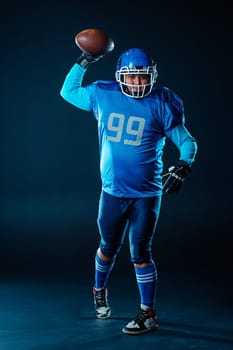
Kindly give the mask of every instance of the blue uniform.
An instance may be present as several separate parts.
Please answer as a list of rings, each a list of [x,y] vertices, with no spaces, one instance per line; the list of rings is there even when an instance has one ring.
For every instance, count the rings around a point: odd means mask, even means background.
[[[154,88],[148,96],[142,99],[130,98],[121,93],[117,81],[98,81],[82,87],[83,76],[86,70],[76,63],[71,69],[64,82],[61,92],[62,97],[70,103],[81,109],[92,112],[98,122],[98,128],[100,156],[100,171],[103,191],[117,197],[136,198],[158,196],[162,195],[162,178],[163,164],[162,159],[166,136],[178,147],[180,154],[180,159],[185,161],[189,164],[193,163],[196,152],[196,142],[184,126],[185,120],[182,100],[172,91],[166,87],[160,88]]]
[[[160,88],[153,87],[149,95],[139,99],[127,96],[121,91],[117,81],[99,81],[83,86],[82,82],[86,69],[75,63],[66,77],[61,90],[61,95],[66,101],[83,110],[92,112],[97,120],[98,124],[99,147],[100,153],[100,171],[102,182],[102,189],[99,203],[98,226],[101,238],[95,261],[95,293],[104,289],[118,253],[124,240],[126,231],[128,227],[131,260],[134,264],[136,277],[141,299],[141,306],[153,309],[155,301],[155,294],[157,282],[157,272],[155,263],[152,256],[152,242],[159,216],[160,210],[162,190],[163,152],[166,136],[174,143],[179,151],[179,159],[191,165],[194,160],[197,148],[195,140],[185,127],[184,110],[182,100],[172,91],[166,87]],[[110,312],[107,304],[101,305],[97,313],[100,318],[109,318]]]

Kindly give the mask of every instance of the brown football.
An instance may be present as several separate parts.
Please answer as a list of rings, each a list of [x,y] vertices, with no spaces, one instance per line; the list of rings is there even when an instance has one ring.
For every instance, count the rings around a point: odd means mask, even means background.
[[[94,28],[88,28],[90,29],[85,29],[79,32],[75,37],[75,42],[78,47],[84,52],[93,56],[102,55],[109,53],[114,49],[114,43],[112,39],[109,35],[109,34],[100,29]]]

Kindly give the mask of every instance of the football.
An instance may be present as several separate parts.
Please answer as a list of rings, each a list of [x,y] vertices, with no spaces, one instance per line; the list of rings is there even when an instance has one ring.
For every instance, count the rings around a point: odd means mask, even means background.
[[[91,28],[80,31],[75,37],[75,42],[76,44],[80,49],[83,52],[93,56],[104,55],[111,52],[114,48],[114,42],[108,33],[100,29],[94,28]]]

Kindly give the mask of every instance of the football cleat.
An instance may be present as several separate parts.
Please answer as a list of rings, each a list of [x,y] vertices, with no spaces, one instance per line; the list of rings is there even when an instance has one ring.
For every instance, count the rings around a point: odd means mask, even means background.
[[[131,335],[137,335],[151,331],[156,330],[158,327],[158,320],[154,310],[148,309],[150,310],[145,310],[139,309],[139,311],[135,319],[128,323],[122,330],[125,333]]]
[[[106,319],[110,318],[111,314],[111,309],[108,302],[108,292],[107,288],[104,288],[100,290],[95,290],[97,289],[93,288],[94,301],[96,312],[96,317],[100,319]]]

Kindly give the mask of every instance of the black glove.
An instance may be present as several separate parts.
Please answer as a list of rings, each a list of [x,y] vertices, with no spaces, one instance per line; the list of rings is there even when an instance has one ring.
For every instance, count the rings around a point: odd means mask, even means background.
[[[91,64],[98,61],[100,59],[105,55],[103,55],[93,56],[86,53],[82,52],[80,56],[77,59],[77,63],[84,68],[88,68],[90,64]]]
[[[179,161],[176,166],[172,166],[168,169],[169,173],[164,175],[164,176],[168,176],[166,180],[163,185],[163,193],[170,193],[168,194],[174,193],[180,191],[182,185],[187,175],[191,172],[191,168],[189,164],[188,164],[184,161]]]

